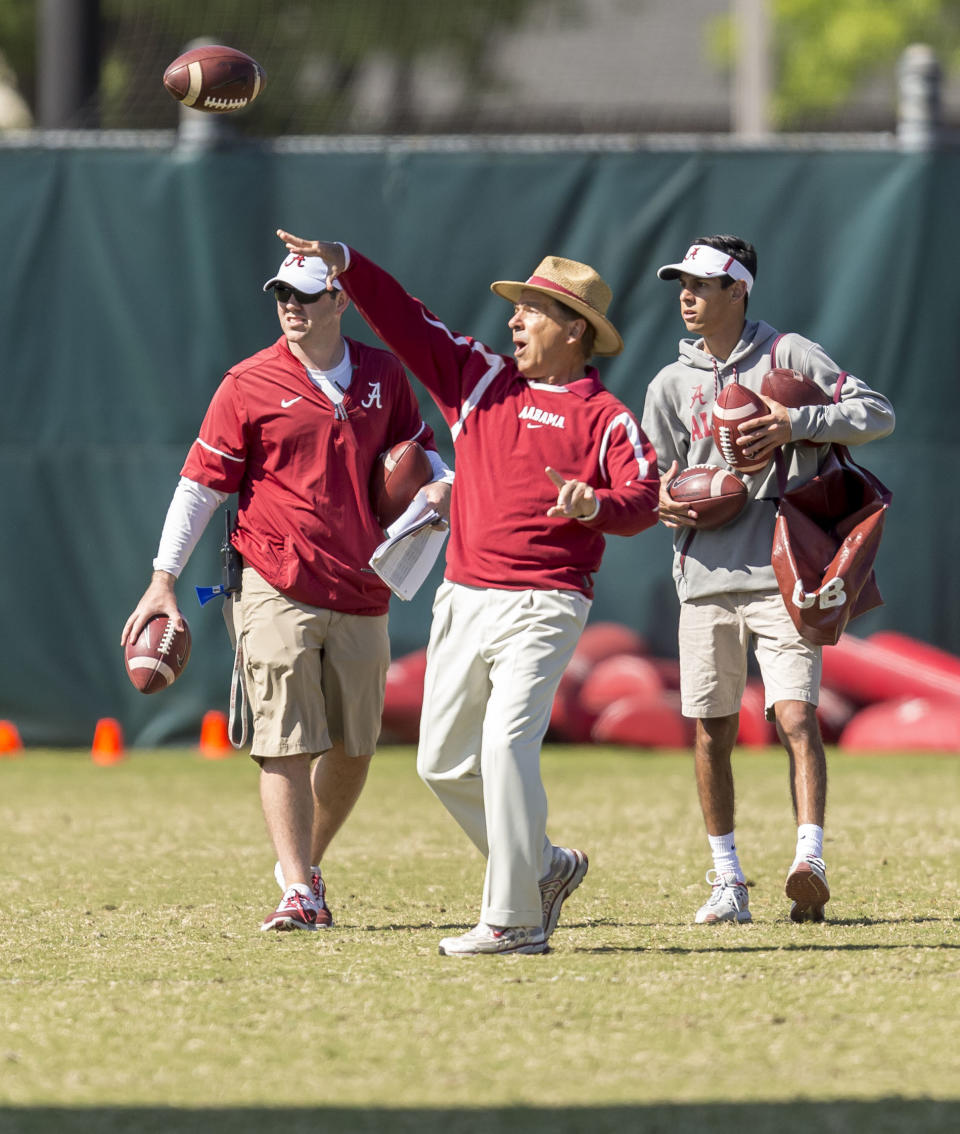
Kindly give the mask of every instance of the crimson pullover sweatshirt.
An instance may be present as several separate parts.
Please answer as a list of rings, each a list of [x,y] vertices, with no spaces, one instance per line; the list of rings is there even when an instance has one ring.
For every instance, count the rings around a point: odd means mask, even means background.
[[[658,518],[659,483],[654,450],[631,411],[602,385],[593,367],[584,378],[563,387],[525,380],[512,358],[498,354],[471,337],[453,332],[386,272],[350,248],[348,266],[338,279],[368,324],[430,392],[452,434],[455,453],[455,476],[445,577],[450,581],[475,587],[577,590],[590,598],[605,544],[604,533],[630,536],[655,524]],[[544,470],[549,465],[568,479],[579,479],[595,488],[601,506],[590,522],[546,516],[558,492]]]

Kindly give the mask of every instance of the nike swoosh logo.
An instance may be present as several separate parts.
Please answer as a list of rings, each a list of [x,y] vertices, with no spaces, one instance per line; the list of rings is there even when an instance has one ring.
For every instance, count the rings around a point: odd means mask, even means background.
[[[288,408],[300,400],[302,400],[302,395],[291,399],[281,399],[281,408]]]
[[[526,426],[529,429],[538,429],[543,427],[543,425],[539,423],[538,424],[530,423],[528,422]]]

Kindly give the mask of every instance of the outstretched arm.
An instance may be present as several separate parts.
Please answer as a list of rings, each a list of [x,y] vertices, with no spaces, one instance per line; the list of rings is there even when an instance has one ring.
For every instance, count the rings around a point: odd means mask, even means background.
[[[346,269],[347,263],[344,247],[340,243],[311,240],[298,237],[282,229],[276,229],[277,235],[285,244],[288,250],[299,255],[320,258],[328,267],[327,290],[332,290],[333,280]]]

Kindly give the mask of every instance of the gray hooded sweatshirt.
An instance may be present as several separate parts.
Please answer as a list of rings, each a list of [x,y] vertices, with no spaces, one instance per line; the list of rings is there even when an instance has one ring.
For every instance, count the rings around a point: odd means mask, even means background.
[[[678,360],[662,369],[648,386],[641,426],[656,449],[660,474],[664,474],[675,459],[680,469],[701,463],[725,468],[725,461],[713,442],[711,426],[712,404],[721,389],[734,380],[759,393],[762,377],[771,367],[770,353],[779,332],[765,322],[746,321],[741,340],[726,361],[716,360],[703,349],[703,340],[681,339]],[[745,508],[733,521],[716,530],[675,529],[673,575],[681,602],[732,592],[777,592],[777,585],[770,559],[779,490],[775,462],[771,463],[754,475],[742,474],[749,495]],[[888,400],[851,374],[846,375],[837,404],[789,409],[793,440],[783,447],[790,489],[814,477],[825,460],[832,442],[853,446],[888,435],[894,429],[894,412]],[[785,334],[776,346],[776,365],[801,372],[832,397],[841,370],[817,344],[797,334]]]

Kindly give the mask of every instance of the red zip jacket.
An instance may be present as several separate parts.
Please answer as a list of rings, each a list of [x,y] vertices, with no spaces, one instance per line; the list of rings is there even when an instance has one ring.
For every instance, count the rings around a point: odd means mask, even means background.
[[[423,422],[413,391],[400,363],[390,353],[347,339],[354,374],[343,402],[347,420],[337,418],[332,404],[310,378],[282,335],[273,345],[230,368],[215,394],[182,470],[182,475],[219,491],[239,494],[235,546],[264,579],[290,598],[313,606],[366,616],[386,613],[391,592],[367,565],[371,554],[383,537],[369,504],[369,483],[374,462],[381,453],[399,441],[414,439],[429,449],[436,449],[432,430]]]

